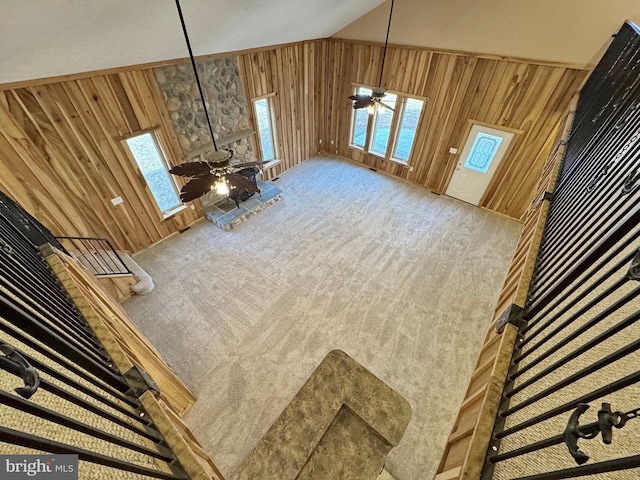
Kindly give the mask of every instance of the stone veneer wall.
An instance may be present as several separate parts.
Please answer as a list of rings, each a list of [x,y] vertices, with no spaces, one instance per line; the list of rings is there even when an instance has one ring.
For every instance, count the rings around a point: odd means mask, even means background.
[[[197,62],[198,73],[206,98],[208,111],[218,148],[233,148],[239,158],[251,159],[253,155],[249,136],[240,139],[228,144],[223,144],[218,141],[242,131],[251,130],[247,107],[240,81],[239,71],[235,58],[230,57]],[[190,62],[174,65],[154,68],[154,73],[169,112],[182,149],[186,156],[211,142],[210,136],[194,73]]]

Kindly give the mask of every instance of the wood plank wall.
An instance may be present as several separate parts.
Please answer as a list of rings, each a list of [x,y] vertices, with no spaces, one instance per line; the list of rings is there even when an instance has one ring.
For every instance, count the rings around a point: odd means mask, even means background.
[[[276,123],[275,127],[278,147],[278,157],[282,161],[271,171],[267,172],[267,177],[272,178],[313,156],[322,149],[318,142],[320,129],[317,120],[321,115],[321,107],[325,104],[321,73],[324,71],[323,40],[286,45],[272,50],[264,50],[238,55],[238,62],[242,79],[249,100],[268,95],[273,93],[272,102]],[[255,126],[253,107],[249,105],[252,121]]]
[[[524,309],[529,286],[549,209],[549,200],[544,198],[545,192],[552,193],[556,185],[565,151],[566,140],[569,136],[577,102],[577,94],[571,102],[569,114],[565,116],[554,143],[554,147],[547,158],[536,188],[533,201],[526,213],[523,229],[490,325],[462,404],[449,437],[434,480],[474,480],[480,478],[492,434],[501,396],[510,364],[518,330],[515,325],[508,324],[500,334],[495,329],[502,313],[513,304]]]
[[[70,297],[122,374],[126,373],[134,365],[145,371],[154,381],[175,412],[181,415],[195,403],[196,398],[164,360],[158,351],[149,341],[123,309],[108,293],[103,290],[99,282],[75,259],[48,245],[41,250],[47,262]]]
[[[284,45],[236,54],[248,103],[254,98],[273,93],[278,149],[282,162],[266,174],[269,179],[324,150],[357,160],[441,193],[445,190],[457,159],[447,151],[452,145],[460,149],[470,127],[470,119],[524,131],[517,136],[480,205],[515,218],[521,218],[527,208],[563,111],[587,72],[559,66],[403,47],[389,47],[383,82],[387,89],[428,98],[411,161],[412,170],[347,147],[351,109],[348,99],[353,83],[372,85],[377,84],[382,46],[331,39]],[[156,127],[171,164],[184,161],[151,68],[133,67],[86,76],[0,87],[0,187],[56,234],[107,237],[120,249],[138,252],[178,231],[200,218],[199,204],[164,221],[121,137]],[[125,203],[114,207],[109,200],[120,195]]]
[[[164,221],[142,177],[122,140],[125,136],[155,127],[171,164],[180,164],[184,160],[152,70],[147,68],[47,83],[28,82],[21,88],[11,84],[11,89],[0,90],[0,188],[17,201],[55,234],[105,237],[112,240],[116,248],[137,252],[186,227],[201,217],[198,202],[195,210],[188,209]],[[270,179],[319,152],[316,119],[325,100],[318,96],[318,73],[323,63],[322,41],[294,44],[237,55],[238,62],[252,118],[251,98],[275,93],[274,102],[278,148],[282,162],[267,174]],[[113,207],[110,199],[120,195],[125,203]]]
[[[353,84],[376,86],[379,79],[382,46],[332,38],[327,42],[326,83],[330,89],[322,138],[327,150],[416,183],[438,193],[444,193],[458,160],[457,156],[448,153],[451,146],[461,151],[470,129],[470,119],[523,132],[516,136],[479,205],[520,220],[530,204],[536,184],[569,101],[579,88],[588,72],[572,68],[466,54],[440,52],[414,48],[390,46],[387,53],[382,84],[387,90],[428,98],[416,135],[416,140],[409,163],[413,171],[402,165],[348,147],[352,109],[348,96],[353,93]]]
[[[147,247],[198,219],[198,212],[189,209],[164,221],[121,137],[155,127],[171,163],[182,162],[178,142],[170,128],[155,80],[150,70],[139,70],[0,91],[0,188],[17,201],[55,234],[106,237],[118,248],[135,252]],[[109,200],[120,195],[125,202],[115,207]]]

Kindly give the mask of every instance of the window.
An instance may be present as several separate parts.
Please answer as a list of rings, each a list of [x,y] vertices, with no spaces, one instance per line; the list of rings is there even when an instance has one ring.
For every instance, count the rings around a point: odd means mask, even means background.
[[[388,159],[404,164],[408,163],[413,145],[416,131],[424,103],[424,100],[387,92],[380,103],[374,109],[363,109],[353,110],[350,144],[351,146]],[[371,95],[371,89],[357,86],[355,94]]]
[[[386,155],[394,113],[392,109],[396,109],[396,95],[390,94],[386,94],[381,105],[378,106],[374,114],[373,138],[369,151],[383,157]],[[385,105],[389,106],[391,108],[387,108]]]
[[[168,216],[172,213],[171,211],[182,206],[176,186],[168,171],[167,162],[165,157],[153,133],[146,133],[141,135],[127,139],[126,142],[162,214]]]
[[[351,144],[364,149],[367,134],[369,118],[369,114],[368,110],[363,108],[364,109],[353,110],[353,122],[351,140]],[[356,92],[358,94],[371,95],[373,90],[364,87],[359,87]]]
[[[402,110],[402,117],[399,123],[399,129],[394,151],[393,157],[403,163],[407,163],[411,152],[418,123],[423,106],[424,101],[412,98],[407,98]]]
[[[267,161],[276,159],[277,153],[273,123],[273,114],[271,106],[271,96],[253,101],[256,117],[258,132],[261,154],[262,152],[262,160]]]
[[[492,135],[482,132],[478,132],[464,165],[464,167],[484,174],[487,172],[496,153],[502,141],[502,137]]]

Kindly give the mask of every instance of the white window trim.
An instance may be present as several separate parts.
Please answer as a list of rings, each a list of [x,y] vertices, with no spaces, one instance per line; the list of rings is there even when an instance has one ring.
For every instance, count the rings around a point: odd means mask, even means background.
[[[163,221],[187,209],[189,206],[180,201],[180,187],[173,175],[169,171],[172,166],[169,161],[166,149],[158,132],[160,127],[152,127],[120,137],[119,140],[123,143],[128,156],[134,167],[138,172],[144,182],[144,189],[148,194],[152,201],[153,206],[162,221]],[[137,161],[135,156],[127,143],[127,140],[141,136],[150,134],[154,140],[156,146],[163,161],[164,166],[180,203],[166,211],[161,210],[156,199],[150,189]]]
[[[402,120],[403,120],[406,106],[406,101],[400,103],[400,105],[396,107],[396,114],[398,117],[394,134],[394,142],[393,147],[389,156],[389,160],[404,165],[408,165],[411,155],[413,151],[413,147],[415,143],[415,137],[411,147],[408,157],[406,161],[395,157],[394,155],[397,148],[397,141],[399,137],[401,128]],[[411,98],[410,96],[405,98]],[[424,108],[424,102],[423,105]]]
[[[401,95],[388,91],[385,93],[395,95],[396,99],[395,102],[396,104],[394,108],[395,112],[392,111],[392,115],[391,124],[389,130],[389,134],[384,154],[381,154],[372,150],[372,145],[370,144],[374,141],[377,120],[381,110],[381,107],[377,106],[371,118],[371,131],[369,135],[369,139],[368,153],[376,156],[380,158],[392,160],[390,155],[388,154],[390,145],[392,152],[395,148],[395,143],[396,137],[394,125],[397,125],[398,119],[398,113],[397,109]]]
[[[264,155],[262,149],[262,144],[260,136],[260,131],[258,123],[258,117],[256,107],[256,102],[262,100],[267,100],[267,104],[269,112],[270,125],[271,129],[272,142],[274,153],[274,157],[271,161],[279,160],[279,147],[277,133],[275,110],[273,100],[276,96],[276,92],[271,92],[271,93],[257,97],[251,98],[251,102],[255,121],[255,128],[257,149],[260,154],[260,159],[264,161]]]
[[[402,121],[404,117],[407,101],[401,103],[400,107],[397,108],[398,121],[396,122],[396,126],[394,140],[394,144],[389,160],[404,166],[409,166],[409,163],[414,150],[415,142],[415,136],[410,148],[407,160],[405,161],[394,156],[395,152],[397,149],[397,139],[399,138]],[[427,100],[422,97],[413,96],[409,95],[405,95],[404,98],[409,99],[419,100],[423,102],[419,120],[416,129],[416,134],[420,123],[422,114]]]
[[[358,110],[352,108],[351,118],[350,122],[349,143],[348,145],[349,147],[359,151],[366,152],[366,147],[369,135],[368,136],[368,132],[365,136],[365,143],[364,147],[357,145],[352,143],[354,133],[355,125],[355,117]],[[367,127],[367,132],[369,128],[369,121]]]
[[[370,145],[373,138],[373,133],[376,117],[378,113],[378,107],[373,114],[369,114],[364,145],[364,148],[352,143],[353,134],[353,130],[355,126],[355,115],[357,110],[353,109],[350,124],[349,143],[347,147],[361,152],[408,167],[414,150],[415,140],[412,144],[407,161],[400,159],[394,157],[397,144],[398,133],[404,113],[406,102],[400,100],[411,99],[419,100],[423,102],[422,109],[420,115],[419,126],[424,108],[428,101],[427,97],[388,90],[385,92],[396,96],[396,107],[392,124],[393,130],[390,129],[389,137],[385,156],[370,150]],[[374,88],[363,84],[352,83],[353,90],[353,94],[356,94],[359,88],[373,89]]]
[[[177,214],[187,209],[188,209],[188,205],[187,205],[183,204],[173,208],[169,210],[163,214],[163,220],[165,220],[172,217]]]

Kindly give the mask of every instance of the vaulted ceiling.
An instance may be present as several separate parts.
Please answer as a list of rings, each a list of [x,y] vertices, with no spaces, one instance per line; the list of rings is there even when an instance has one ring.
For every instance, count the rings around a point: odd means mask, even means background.
[[[186,57],[188,54],[174,0],[2,0],[0,11],[0,83],[68,74]],[[381,0],[180,0],[195,56],[312,39],[328,37],[380,4]]]
[[[4,83],[182,58],[187,54],[174,0],[2,0],[0,20],[0,84]],[[626,19],[640,22],[640,3],[636,0],[535,0],[396,0],[390,42],[394,43],[580,64],[587,64]],[[199,0],[180,0],[195,55],[212,54],[333,36],[373,41],[384,41],[390,0]]]
[[[634,0],[395,0],[390,39],[391,43],[420,46],[572,64],[580,66],[595,63],[604,51],[612,35],[617,32],[625,21],[640,22],[640,1]],[[379,6],[339,32],[335,36],[347,39],[384,41],[391,0],[386,0],[384,4]]]

